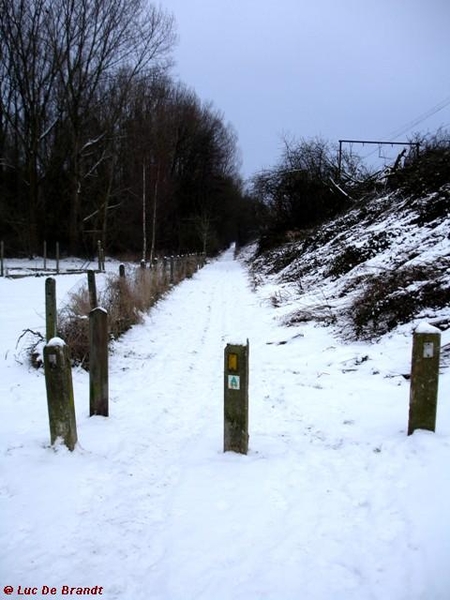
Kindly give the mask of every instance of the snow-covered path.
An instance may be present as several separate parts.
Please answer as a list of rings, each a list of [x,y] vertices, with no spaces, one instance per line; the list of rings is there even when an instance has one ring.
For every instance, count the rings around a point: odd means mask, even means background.
[[[308,324],[292,330],[277,325],[273,309],[251,290],[246,272],[230,251],[175,289],[151,311],[143,326],[137,326],[116,344],[110,360],[110,418],[88,418],[88,386],[85,372],[74,372],[79,444],[74,453],[48,448],[43,377],[23,370],[24,384],[5,402],[8,408],[17,401],[21,420],[14,421],[14,410],[7,410],[8,423],[2,428],[4,477],[0,489],[3,522],[0,528],[2,586],[55,587],[60,598],[62,586],[102,586],[102,595],[109,600],[299,600],[449,600],[450,521],[447,516],[450,497],[450,384],[447,372],[441,379],[439,429],[435,435],[421,432],[406,438],[408,385],[400,374],[408,371],[409,341],[401,340],[392,346],[340,345],[328,330]],[[222,452],[223,410],[223,352],[226,342],[250,340],[250,452],[245,456]],[[24,406],[28,407],[29,422],[23,424]]]

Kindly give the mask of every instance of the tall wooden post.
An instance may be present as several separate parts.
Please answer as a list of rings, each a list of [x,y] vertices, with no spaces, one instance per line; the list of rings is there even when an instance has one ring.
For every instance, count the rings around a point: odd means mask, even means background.
[[[109,412],[109,395],[108,372],[108,338],[107,311],[102,308],[98,307],[91,311],[89,315],[90,337],[89,371],[90,391],[90,416],[97,415],[108,416]]]
[[[98,307],[96,286],[95,273],[92,269],[87,271],[88,285],[88,289],[90,305],[91,309]]]
[[[60,338],[53,338],[44,348],[44,363],[50,431],[50,437],[52,446],[60,437],[71,452],[77,443],[77,433],[71,369],[70,358],[68,346]]]
[[[45,303],[46,325],[46,341],[49,342],[52,338],[56,337],[57,329],[57,316],[56,293],[56,280],[50,277],[46,279],[45,286]]]
[[[248,453],[248,442],[249,438],[248,429],[248,396],[249,374],[249,342],[245,345],[227,344],[225,351],[224,380],[224,451],[232,451],[244,454]]]
[[[412,363],[411,378],[408,435],[412,434],[417,429],[435,431],[439,372],[440,344],[441,333],[439,329],[424,323],[418,326],[415,331],[413,337]]]

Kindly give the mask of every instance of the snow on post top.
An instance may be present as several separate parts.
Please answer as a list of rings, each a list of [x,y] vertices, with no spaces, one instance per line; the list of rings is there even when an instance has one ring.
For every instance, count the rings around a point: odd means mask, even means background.
[[[225,336],[225,340],[227,344],[238,346],[245,346],[247,345],[249,341],[247,337],[245,336],[240,337],[239,335],[235,335],[231,336]]]
[[[440,334],[441,332],[439,329],[431,325],[428,322],[424,321],[420,323],[419,324],[415,329],[415,333],[422,334]]]
[[[66,345],[65,341],[62,339],[58,337],[53,337],[48,341],[47,346],[56,347],[61,347]]]

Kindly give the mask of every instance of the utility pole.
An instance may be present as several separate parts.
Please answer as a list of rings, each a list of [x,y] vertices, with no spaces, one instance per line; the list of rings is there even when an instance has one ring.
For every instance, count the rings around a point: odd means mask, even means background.
[[[338,169],[338,176],[339,180],[341,179],[342,161],[342,148],[344,143],[352,144],[373,145],[388,145],[392,146],[397,145],[405,146],[416,147],[416,152],[418,157],[420,146],[420,142],[406,142],[367,140],[362,140],[340,139],[339,142]]]

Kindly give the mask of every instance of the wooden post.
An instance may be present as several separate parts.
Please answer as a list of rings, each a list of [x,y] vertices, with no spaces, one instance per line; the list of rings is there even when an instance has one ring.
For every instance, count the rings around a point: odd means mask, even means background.
[[[438,386],[439,373],[440,341],[441,335],[440,330],[423,322],[414,331],[413,341],[410,397],[408,435],[412,434],[417,428],[435,432],[436,419]]]
[[[92,269],[87,271],[88,285],[89,298],[90,304],[90,308],[93,309],[98,306],[96,286],[95,273]]]
[[[56,242],[56,273],[59,274],[60,270],[60,247],[59,242]]]
[[[170,277],[169,281],[171,285],[172,284],[174,283],[174,258],[173,254],[170,258]]]
[[[53,338],[44,348],[44,363],[50,431],[50,437],[52,446],[60,437],[69,450],[73,450],[77,442],[77,433],[74,400],[69,348],[60,338]]]
[[[109,412],[108,362],[108,338],[107,311],[102,308],[98,307],[91,311],[89,315],[90,337],[89,371],[90,391],[90,416],[97,415],[108,416]]]
[[[99,239],[97,242],[98,266],[98,271],[101,272],[102,270],[102,253],[101,242]]]
[[[247,454],[249,437],[248,430],[248,396],[249,374],[249,342],[245,345],[227,344],[225,350],[224,379],[224,452],[231,451]]]
[[[47,243],[45,240],[43,243],[43,261],[44,259],[43,269],[46,270],[47,268]]]
[[[125,278],[125,266],[124,264],[120,264],[119,267],[119,277],[121,278]]]
[[[167,271],[168,259],[165,255],[162,260],[162,282],[164,287],[166,287],[167,283]]]
[[[45,286],[45,303],[46,325],[46,341],[49,342],[52,338],[56,337],[57,327],[57,317],[56,294],[56,280],[50,277],[46,279]]]
[[[4,277],[4,243],[3,239],[0,243],[0,276],[3,277]]]
[[[104,272],[105,272],[105,252],[103,248],[101,248],[101,255],[100,253],[101,259],[101,271]]]
[[[141,259],[140,264],[141,269],[146,269],[146,261],[143,259]]]

